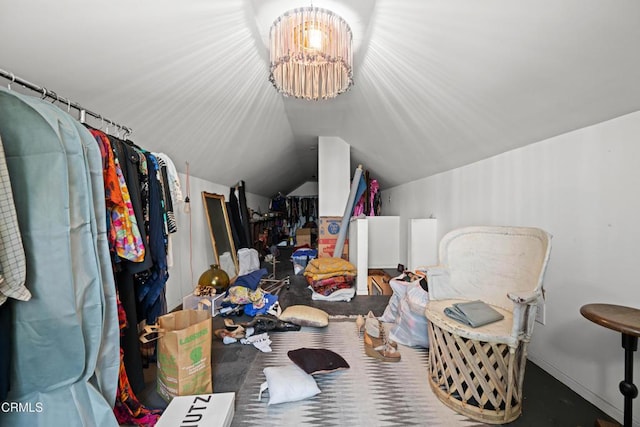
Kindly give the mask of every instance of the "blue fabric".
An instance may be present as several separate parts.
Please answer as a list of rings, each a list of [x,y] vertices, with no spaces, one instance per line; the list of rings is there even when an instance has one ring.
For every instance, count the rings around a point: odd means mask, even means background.
[[[361,175],[356,192],[352,209],[349,216],[353,215],[353,211],[358,202],[364,193],[367,189],[366,179],[365,179],[364,175]]]
[[[258,288],[261,279],[267,275],[268,273],[266,268],[262,268],[251,273],[244,275],[238,277],[234,283],[234,286],[242,286],[250,289],[254,291]]]
[[[259,308],[255,308],[254,304],[246,304],[244,307],[244,313],[250,316],[255,316],[261,314],[265,314],[278,300],[278,296],[267,293],[263,296],[264,303],[263,307]]]
[[[292,261],[303,266],[306,266],[309,260],[317,258],[317,250],[308,248],[303,248],[296,250],[292,255]]]

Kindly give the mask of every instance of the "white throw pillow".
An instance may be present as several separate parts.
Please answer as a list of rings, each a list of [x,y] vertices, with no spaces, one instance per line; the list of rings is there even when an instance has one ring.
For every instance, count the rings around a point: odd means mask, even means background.
[[[268,405],[297,401],[311,397],[321,392],[316,383],[315,379],[300,368],[293,364],[277,367],[268,367],[263,369],[267,381],[260,386],[259,400],[261,399],[263,390],[269,389],[269,400]]]

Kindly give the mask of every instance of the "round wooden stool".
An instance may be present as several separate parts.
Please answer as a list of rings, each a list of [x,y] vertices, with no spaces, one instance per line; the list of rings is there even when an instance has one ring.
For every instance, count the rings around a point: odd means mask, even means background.
[[[633,353],[637,350],[638,336],[640,336],[640,310],[634,308],[610,304],[597,304],[588,304],[581,307],[580,311],[583,316],[595,323],[618,332],[622,333],[622,346],[625,350],[625,373],[624,380],[620,382],[619,386],[620,390],[624,397],[624,427],[632,427],[632,401],[638,394],[638,389],[633,383]]]

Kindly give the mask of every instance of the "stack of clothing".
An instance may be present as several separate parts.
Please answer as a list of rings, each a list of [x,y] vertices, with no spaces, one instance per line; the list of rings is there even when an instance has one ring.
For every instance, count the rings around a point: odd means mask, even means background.
[[[354,284],[357,271],[355,266],[342,258],[324,257],[310,260],[305,269],[304,274],[311,290],[312,290],[312,300],[341,301],[350,301],[355,294],[355,289]]]

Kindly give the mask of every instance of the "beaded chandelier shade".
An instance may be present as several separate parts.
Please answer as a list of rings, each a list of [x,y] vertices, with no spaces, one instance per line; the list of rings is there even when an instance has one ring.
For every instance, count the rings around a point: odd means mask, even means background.
[[[287,96],[310,100],[329,99],[349,90],[353,83],[352,62],[352,31],[344,19],[328,10],[311,6],[290,10],[275,20],[270,30],[270,80],[279,92]]]

